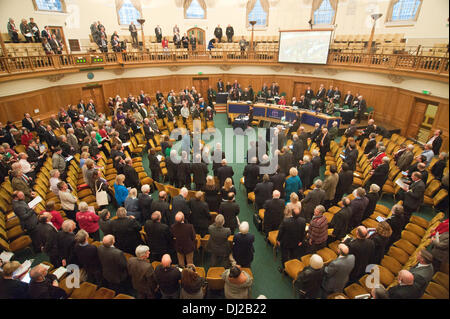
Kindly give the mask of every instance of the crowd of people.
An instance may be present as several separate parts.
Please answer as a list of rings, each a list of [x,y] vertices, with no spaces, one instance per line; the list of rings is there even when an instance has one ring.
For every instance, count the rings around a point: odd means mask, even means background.
[[[108,115],[99,112],[93,100],[62,108],[51,117],[48,125],[25,114],[20,131],[12,122],[5,127],[0,122],[0,158],[2,181],[10,180],[14,192],[12,206],[24,230],[31,238],[34,253],[44,252],[55,267],[77,264],[87,271],[87,280],[120,292],[129,293],[133,288],[139,298],[204,298],[206,282],[195,269],[196,234],[210,237],[204,249],[209,253],[209,266],[224,266],[225,298],[250,298],[253,278],[245,269],[251,267],[255,251],[254,246],[255,235],[249,233],[249,223],[238,217],[242,209],[236,201],[235,172],[227,160],[221,144],[200,147],[202,154],[193,154],[195,161],[188,161],[192,145],[191,132],[186,127],[180,137],[181,150],[172,149],[174,140],[162,135],[159,120],[176,128],[184,126],[194,119],[213,120],[213,95],[207,105],[199,92],[193,87],[184,89],[177,95],[174,90],[165,95],[157,90],[154,100],[143,91],[136,97],[131,94],[125,99],[117,96],[108,100]],[[334,164],[322,181],[319,169],[326,164],[325,156],[338,133],[317,124],[312,132],[306,133],[300,118],[297,128],[292,131],[292,147],[287,146],[289,136],[282,126],[276,127],[274,137],[278,143],[272,143],[261,136],[251,143],[242,175],[247,195],[253,193],[256,212],[264,208],[264,217],[261,230],[266,238],[272,230],[278,230],[277,242],[281,250],[281,273],[286,261],[311,254],[310,262],[294,282],[300,298],[325,298],[330,294],[342,291],[347,284],[356,281],[364,274],[367,265],[380,263],[382,256],[399,237],[411,215],[420,209],[427,179],[427,166],[435,156],[439,156],[439,165],[430,172],[448,188],[448,173],[443,177],[448,154],[439,153],[442,141],[441,131],[437,130],[414,163],[409,146],[402,147],[392,158],[387,157],[383,143],[376,141],[376,125],[372,119],[360,133],[354,125],[346,131],[347,145],[342,155],[343,163],[340,172]],[[381,287],[373,290],[373,298],[418,298],[441,263],[448,261],[448,219],[432,237],[431,245],[419,253],[417,266],[399,273],[400,285],[385,291]],[[30,270],[30,284],[22,283],[11,275],[21,264],[14,261],[3,265],[2,295],[6,298],[65,298],[65,293],[58,285],[56,278],[39,264]],[[390,160],[406,171],[408,186],[396,195],[404,203],[392,206],[392,215],[372,230],[360,225],[362,221],[373,213],[388,175]],[[176,197],[160,190],[154,200],[151,196],[153,185],[141,183],[125,143],[140,132],[144,135],[149,153],[149,166],[154,182],[166,182],[180,189]],[[47,157],[51,155],[50,188],[59,199],[65,218],[56,210],[54,201],[47,201],[45,210],[37,214],[27,205],[37,195],[33,190],[34,179]],[[86,188],[94,194],[105,191],[106,201],[97,199],[98,211],[76,198],[66,181],[68,163],[75,154],[80,154],[80,164]],[[353,189],[353,177],[358,157],[358,145],[366,142],[365,153],[371,165],[371,178],[364,186]],[[102,152],[111,158],[117,174],[112,188],[102,176],[102,168],[96,164]],[[339,246],[339,258],[326,265],[316,252],[334,240],[342,240]],[[260,173],[270,162],[269,155],[277,159],[278,167],[273,174]],[[323,213],[341,201],[342,206],[329,223]],[[166,175],[162,175],[160,152],[165,158]],[[347,233],[357,227],[356,238],[346,238]],[[110,203],[117,208],[115,218],[108,209]],[[26,151],[17,154],[14,149],[22,144]],[[217,86],[219,92],[227,89],[220,80]],[[173,161],[178,154],[187,161]],[[188,197],[189,189],[195,189],[195,196]],[[260,153],[266,154],[259,160],[254,154]],[[161,262],[155,269],[152,265],[153,261]],[[212,222],[210,212],[217,212]],[[139,234],[143,226],[146,237]],[[233,234],[232,246],[227,239]],[[274,91],[280,90],[274,82]],[[211,173],[207,164],[213,164]],[[58,130],[66,134],[54,134]]]

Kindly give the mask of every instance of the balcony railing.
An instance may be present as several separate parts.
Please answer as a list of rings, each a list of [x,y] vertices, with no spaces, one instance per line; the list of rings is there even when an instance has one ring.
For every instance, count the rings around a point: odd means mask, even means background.
[[[278,64],[278,51],[257,51],[252,52],[228,51],[218,49],[211,51],[191,51],[180,49],[178,50],[139,52],[115,53],[93,53],[14,57],[0,57],[0,77],[6,77],[20,74],[46,72],[57,72],[72,69],[92,68],[97,66],[102,67],[117,67],[143,65],[164,65],[203,64],[231,64],[238,63],[261,64]],[[365,68],[394,71],[408,71],[422,74],[449,75],[449,58],[445,57],[392,54],[347,53],[335,52],[329,52],[327,65],[334,66]]]

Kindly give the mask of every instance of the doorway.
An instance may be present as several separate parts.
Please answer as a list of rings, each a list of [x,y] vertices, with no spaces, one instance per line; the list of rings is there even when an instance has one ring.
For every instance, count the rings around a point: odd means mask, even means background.
[[[203,29],[199,28],[192,28],[187,31],[187,34],[189,38],[190,39],[192,35],[196,35],[195,36],[197,39],[197,45],[196,50],[199,51],[204,51],[205,49],[205,32]]]
[[[58,41],[60,41],[62,45],[63,43],[64,48],[63,48],[66,54],[69,54],[66,40],[64,35],[63,28],[64,27],[56,26],[50,26],[48,27],[51,34],[51,35],[55,34]]]
[[[206,104],[207,102],[207,91],[209,87],[209,78],[205,77],[200,77],[202,78],[193,78],[193,85],[196,88],[197,92],[201,93],[201,94],[205,101]]]
[[[90,87],[86,87],[82,88],[82,97],[86,104],[87,104],[90,99],[92,99],[94,103],[96,109],[96,113],[105,113],[105,102],[104,97],[103,90],[102,86],[94,86]]]
[[[294,86],[292,94],[292,97],[296,96],[297,101],[299,101],[301,96],[304,95],[305,92],[308,86],[312,86],[310,82],[294,82]]]
[[[438,106],[430,104],[428,104],[425,113],[423,120],[420,126],[418,134],[416,139],[420,142],[423,143],[427,143],[431,134],[432,128],[434,123],[438,108]]]

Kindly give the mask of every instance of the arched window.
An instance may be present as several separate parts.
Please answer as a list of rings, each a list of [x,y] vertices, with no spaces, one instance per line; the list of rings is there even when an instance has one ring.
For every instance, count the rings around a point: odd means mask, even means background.
[[[206,5],[204,0],[188,0],[184,2],[185,12],[185,19],[206,19]]]
[[[65,12],[65,5],[63,0],[33,0],[33,3],[35,10],[42,11],[63,12]]]
[[[323,24],[327,25],[334,24],[335,17],[337,5],[337,0],[313,0],[313,11],[312,24]]]
[[[128,25],[132,22],[136,23],[137,25],[137,21],[141,16],[141,9],[140,2],[135,0],[116,0],[116,7],[119,23],[121,25]]]
[[[388,21],[409,21],[413,20],[413,21],[417,20],[418,15],[422,1],[420,0],[393,0],[390,4],[388,11],[387,17]]]
[[[257,27],[264,28],[268,26],[269,8],[269,2],[266,0],[250,0],[247,4],[247,27],[251,26],[249,22],[250,21],[256,21],[255,27]]]

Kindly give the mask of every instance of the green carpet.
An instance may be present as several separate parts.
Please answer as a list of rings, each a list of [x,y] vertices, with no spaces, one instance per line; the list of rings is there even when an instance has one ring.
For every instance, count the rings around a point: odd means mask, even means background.
[[[235,174],[234,179],[237,192],[236,200],[240,207],[240,212],[239,217],[240,221],[247,221],[250,226],[250,232],[255,235],[255,241],[254,245],[255,249],[254,259],[251,268],[255,279],[252,290],[252,294],[254,298],[263,295],[270,299],[290,299],[294,297],[292,291],[292,282],[289,277],[279,273],[278,268],[281,265],[279,252],[274,261],[272,246],[267,245],[262,234],[257,232],[252,220],[254,210],[253,206],[248,204],[245,189],[239,182],[241,176],[245,165],[244,163],[229,163],[233,168]],[[26,259],[31,258],[35,258],[34,264],[49,260],[45,254],[31,255],[28,249],[16,255],[16,259],[22,262]],[[230,126],[227,122],[226,114],[217,114],[215,118],[215,127],[221,131]],[[431,207],[424,207],[417,215],[429,220],[436,214]],[[205,267],[206,272],[208,269],[208,256],[206,255],[203,263],[201,257],[196,255],[194,261],[196,265]],[[385,196],[378,202],[390,208],[394,204],[394,200],[388,196]],[[148,160],[146,153],[142,153],[143,165],[148,175],[151,176],[148,164]],[[115,216],[115,208],[110,205],[111,216]],[[321,167],[321,177],[323,180],[323,175],[325,168]],[[226,153],[225,141],[222,141],[223,148]],[[152,196],[157,199],[157,192],[153,192]],[[212,164],[209,169],[212,174]],[[247,146],[243,151],[247,152]]]

